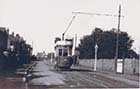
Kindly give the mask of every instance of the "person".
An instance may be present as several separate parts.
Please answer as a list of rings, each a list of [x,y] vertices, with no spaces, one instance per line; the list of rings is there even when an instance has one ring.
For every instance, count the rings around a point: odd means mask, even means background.
[[[78,65],[79,63],[79,59],[80,53],[78,49],[79,48],[75,48],[74,61],[74,65]]]

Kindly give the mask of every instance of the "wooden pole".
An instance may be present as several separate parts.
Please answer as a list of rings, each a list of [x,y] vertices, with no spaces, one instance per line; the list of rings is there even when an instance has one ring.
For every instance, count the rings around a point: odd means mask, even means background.
[[[121,11],[121,5],[119,5],[119,10],[118,21],[118,25],[117,38],[116,47],[115,60],[115,64],[114,68],[116,69],[114,69],[116,73],[117,71],[117,66],[118,54],[119,42],[119,37],[120,27],[120,23]]]

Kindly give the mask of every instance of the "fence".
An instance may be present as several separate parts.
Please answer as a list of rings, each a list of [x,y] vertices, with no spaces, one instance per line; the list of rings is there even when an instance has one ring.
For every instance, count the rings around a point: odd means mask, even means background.
[[[139,60],[137,59],[125,59],[124,64],[124,74],[139,74]],[[98,60],[97,61],[97,70],[112,71],[113,73],[114,69],[114,64],[115,66],[114,61],[113,59],[100,59]],[[79,63],[81,65],[83,65],[89,67],[94,67],[94,59],[81,59]]]

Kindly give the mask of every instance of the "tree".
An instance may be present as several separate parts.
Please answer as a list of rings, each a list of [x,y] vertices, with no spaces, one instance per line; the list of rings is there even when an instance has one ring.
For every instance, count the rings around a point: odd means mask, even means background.
[[[110,58],[110,59],[115,57],[116,48],[116,44],[117,36],[116,38],[117,32],[117,30],[113,28],[112,30],[108,31],[103,31],[103,30],[99,28],[95,28],[90,35],[87,35],[83,37],[80,41],[79,48],[78,46],[81,56],[80,54],[80,58],[94,58],[95,55],[94,54],[95,48],[94,47],[96,43],[99,47],[98,50],[98,58]],[[128,32],[120,32],[119,35],[119,45],[118,58],[122,58],[123,57],[127,58],[131,57],[132,53],[136,56],[136,54],[133,50],[133,53],[131,47],[132,47],[132,43],[135,41],[131,39],[131,37],[126,33]]]

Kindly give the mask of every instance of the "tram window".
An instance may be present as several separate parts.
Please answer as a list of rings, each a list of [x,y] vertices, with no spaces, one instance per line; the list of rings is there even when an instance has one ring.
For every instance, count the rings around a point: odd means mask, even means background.
[[[67,49],[64,49],[64,51],[63,56],[67,56],[68,54],[68,53]]]
[[[62,56],[62,49],[59,49],[59,56]]]

